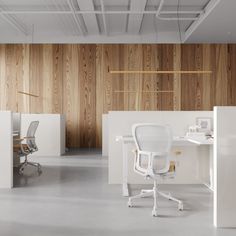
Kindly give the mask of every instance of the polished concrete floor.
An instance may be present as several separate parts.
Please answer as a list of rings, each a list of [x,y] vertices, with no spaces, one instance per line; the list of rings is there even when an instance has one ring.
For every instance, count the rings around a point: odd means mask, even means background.
[[[107,159],[97,152],[75,151],[64,157],[59,158],[55,157],[41,158],[37,158],[43,166],[43,175],[37,176],[30,167],[26,172],[24,177],[20,177],[15,173],[15,188],[8,190],[0,190],[0,236],[81,236],[85,235],[89,236],[98,235],[104,236],[109,235],[136,236],[143,235],[150,236],[154,235],[167,236],[177,235],[186,236],[209,236],[213,235],[220,236],[236,235],[236,229],[217,229],[213,227],[212,193],[206,187],[198,185],[169,185],[161,186],[161,189],[175,193],[175,196],[183,200],[185,208],[184,212],[179,212],[176,205],[172,202],[160,198],[159,207],[159,217],[154,218],[151,216],[152,200],[148,198],[137,200],[137,207],[131,208],[127,208],[127,199],[121,196],[121,185],[107,185],[108,179]],[[132,186],[133,194],[142,186]]]

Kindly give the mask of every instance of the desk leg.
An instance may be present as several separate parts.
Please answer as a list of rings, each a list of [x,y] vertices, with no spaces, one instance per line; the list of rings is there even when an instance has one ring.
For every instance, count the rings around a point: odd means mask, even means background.
[[[128,181],[128,159],[127,148],[127,144],[123,142],[122,144],[123,148],[122,147],[123,151],[123,184],[122,189],[123,187],[122,192],[124,197],[128,197],[129,196]]]

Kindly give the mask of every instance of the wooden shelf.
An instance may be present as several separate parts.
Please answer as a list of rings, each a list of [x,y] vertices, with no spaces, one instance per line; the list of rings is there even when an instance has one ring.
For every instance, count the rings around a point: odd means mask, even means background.
[[[122,90],[115,90],[114,93],[139,93],[137,92],[146,93],[173,93],[174,91],[173,90],[169,90],[157,91],[136,91]]]
[[[212,74],[212,71],[206,71],[208,70],[200,71],[170,71],[172,70],[168,71],[144,71],[132,70],[134,71],[130,70],[112,70],[110,71],[108,70],[109,73],[114,74]]]

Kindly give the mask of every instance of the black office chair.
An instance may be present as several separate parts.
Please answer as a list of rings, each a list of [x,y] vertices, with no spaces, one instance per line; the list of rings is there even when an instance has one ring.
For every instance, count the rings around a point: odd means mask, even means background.
[[[39,174],[41,174],[42,173],[41,166],[39,163],[31,162],[28,161],[28,155],[29,155],[39,150],[38,149],[38,148],[35,141],[35,134],[39,124],[39,121],[32,121],[29,126],[28,130],[27,131],[27,136],[23,138],[14,140],[16,142],[14,145],[14,150],[20,158],[20,157],[24,156],[25,158],[24,162],[22,162],[19,166],[19,174],[21,174],[22,175],[26,166],[29,165],[33,166],[37,168]]]

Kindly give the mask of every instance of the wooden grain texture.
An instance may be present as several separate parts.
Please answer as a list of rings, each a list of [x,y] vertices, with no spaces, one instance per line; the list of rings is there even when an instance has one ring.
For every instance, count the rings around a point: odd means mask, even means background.
[[[203,79],[202,84],[202,105],[201,109],[204,110],[211,110],[212,108],[212,95],[211,91],[212,91],[211,87],[213,76],[210,74],[205,74],[203,75],[202,76]],[[203,56],[202,60],[203,66],[203,70],[211,70],[211,45],[209,44],[204,44],[203,47]]]
[[[181,110],[181,74],[174,74],[173,77],[173,88],[174,92],[173,97],[173,110]],[[173,69],[176,70],[180,70],[181,68],[181,45],[179,44],[175,44],[173,50]]]
[[[228,45],[228,53],[227,57],[228,61],[228,74],[227,72],[228,79],[227,104],[228,105],[232,105],[232,106],[236,104],[236,97],[235,93],[236,89],[236,45],[234,44],[232,45]]]
[[[96,51],[96,45],[80,45],[79,48],[79,75],[78,79],[79,83],[79,93],[80,99],[79,97],[80,107],[79,114],[80,120],[79,118],[80,146],[83,147],[96,147],[96,106],[95,108],[96,102],[96,80],[95,65],[96,57],[95,59]]]
[[[227,45],[223,44],[221,44],[215,46],[215,55],[216,65],[215,78],[216,82],[215,93],[215,104],[221,106],[227,105],[227,99],[228,93],[227,95],[228,87],[228,75],[227,70],[228,60],[227,49]]]
[[[80,114],[80,102],[79,79],[79,64],[78,45],[65,45],[63,48],[63,113],[66,114],[66,135],[67,139],[66,145],[70,147],[80,147],[80,128],[81,124],[79,118]]]
[[[9,109],[14,111],[36,113],[62,113],[66,115],[66,143],[68,147],[102,147],[102,115],[112,110],[211,110],[214,105],[236,105],[236,44],[194,44],[174,45],[165,44],[161,45],[135,44],[115,44],[105,45],[85,44],[81,45],[75,44],[33,44],[18,44],[16,45],[0,45],[0,109],[4,110]],[[108,67],[112,70],[143,70],[147,71],[164,70],[211,70],[213,74],[114,74],[108,73]],[[18,91],[39,95],[39,98],[19,94]],[[174,92],[166,93],[157,92],[169,90]],[[132,93],[120,91],[133,91]]]

